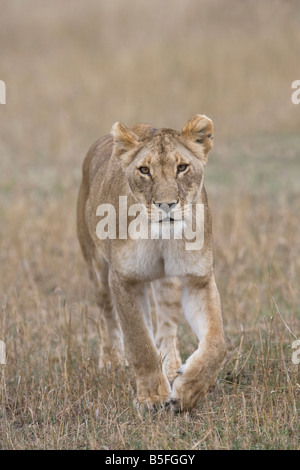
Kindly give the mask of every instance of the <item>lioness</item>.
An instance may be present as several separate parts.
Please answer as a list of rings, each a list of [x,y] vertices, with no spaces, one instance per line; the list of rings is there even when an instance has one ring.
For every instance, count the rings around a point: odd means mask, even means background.
[[[83,163],[83,176],[78,199],[78,238],[94,285],[97,302],[101,310],[101,366],[124,361],[123,335],[135,371],[137,386],[137,405],[150,408],[169,403],[175,411],[192,409],[204,397],[215,380],[226,350],[224,337],[220,297],[214,277],[211,220],[203,178],[208,153],[213,144],[214,123],[204,115],[195,115],[185,126],[181,132],[165,128],[157,129],[145,124],[139,124],[129,129],[119,121],[113,125],[111,134],[100,138],[90,149]],[[204,209],[204,234],[202,246],[197,250],[186,249],[186,238],[162,238],[160,229],[168,223],[173,234],[185,225],[182,219],[183,208],[190,208],[189,215],[194,221],[193,208],[201,204]],[[142,204],[144,224],[156,228],[156,238],[134,239],[120,235],[123,215],[119,213],[119,196],[127,196],[128,206],[137,203]],[[177,346],[177,325],[182,305],[186,318],[199,339],[199,347],[182,366]],[[111,204],[116,210],[116,236],[100,239],[96,232],[98,222],[97,209],[100,204]],[[154,338],[147,287],[151,281],[157,316],[156,334]],[[131,218],[126,214],[125,223]]]

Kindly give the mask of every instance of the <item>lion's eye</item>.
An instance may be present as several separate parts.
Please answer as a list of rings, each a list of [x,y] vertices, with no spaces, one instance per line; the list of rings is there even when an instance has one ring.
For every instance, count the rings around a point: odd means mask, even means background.
[[[188,165],[186,164],[180,164],[179,166],[178,164],[177,171],[178,173],[181,172],[185,171],[187,169]]]
[[[144,166],[140,167],[139,169],[142,174],[148,174],[150,173],[150,169],[148,167]]]

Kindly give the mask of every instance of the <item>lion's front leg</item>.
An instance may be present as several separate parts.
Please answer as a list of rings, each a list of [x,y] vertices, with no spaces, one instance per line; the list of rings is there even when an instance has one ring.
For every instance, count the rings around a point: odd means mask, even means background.
[[[168,402],[170,394],[170,386],[168,381],[162,370],[162,367],[158,353],[154,343],[153,335],[147,318],[149,318],[149,304],[145,284],[128,282],[112,273],[110,273],[109,280],[110,287],[115,306],[119,315],[125,341],[129,350],[131,361],[134,367],[137,385],[137,404],[150,409]]]
[[[179,372],[180,374],[174,382],[170,400],[175,411],[191,409],[197,405],[199,401],[205,397],[210,388],[216,381],[218,370],[225,355],[226,349],[224,337],[222,315],[220,298],[213,274],[209,279],[204,282],[201,278],[194,278],[185,279],[182,296],[182,303],[186,318],[195,332],[199,340],[199,347],[188,359]]]

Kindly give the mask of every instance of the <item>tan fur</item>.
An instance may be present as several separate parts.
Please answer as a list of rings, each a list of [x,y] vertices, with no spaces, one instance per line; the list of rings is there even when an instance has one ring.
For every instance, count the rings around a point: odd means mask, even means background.
[[[204,168],[212,142],[214,129],[212,121],[204,115],[195,115],[180,132],[169,129],[155,129],[149,125],[139,124],[130,129],[121,123],[114,124],[111,135],[99,139],[90,149],[83,164],[83,177],[78,200],[78,238],[95,288],[96,298],[101,311],[102,344],[100,366],[122,361],[124,352],[123,338],[136,374],[137,388],[137,403],[150,407],[171,401],[174,410],[191,409],[203,398],[216,379],[217,372],[225,354],[225,349],[220,298],[214,278],[211,219],[203,179]],[[166,240],[98,239],[95,229],[100,218],[95,215],[99,204],[110,203],[116,208],[118,221],[118,206],[119,196],[128,196],[128,206],[137,202],[145,206],[145,218],[150,217],[150,210],[154,203],[174,203],[174,216],[181,213],[185,204],[204,204],[204,244],[200,250],[189,251],[185,249],[185,240]],[[182,288],[182,305],[187,319],[199,339],[199,347],[182,367],[177,346],[177,324],[181,309],[181,284]],[[157,328],[155,340],[152,329],[151,314],[147,288],[147,282],[152,282],[157,315]],[[140,166],[146,166],[151,170],[149,175],[141,174]],[[178,167],[182,164],[188,164],[187,170],[178,174]]]

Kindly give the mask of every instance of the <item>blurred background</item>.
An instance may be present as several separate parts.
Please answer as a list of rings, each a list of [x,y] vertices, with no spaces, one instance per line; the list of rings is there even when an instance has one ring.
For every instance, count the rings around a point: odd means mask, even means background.
[[[300,38],[299,29],[300,9],[297,1],[269,0],[262,2],[227,0],[212,0],[160,1],[132,0],[125,1],[74,0],[39,2],[35,0],[4,0],[1,5],[0,30],[1,58],[0,79],[7,83],[7,106],[2,106],[0,115],[2,183],[9,184],[12,169],[30,168],[33,173],[32,163],[40,165],[45,172],[45,162],[50,170],[57,171],[59,165],[69,164],[66,178],[78,170],[83,156],[91,142],[104,133],[108,133],[115,121],[120,120],[129,125],[139,122],[149,122],[158,127],[181,128],[194,113],[205,113],[214,120],[216,128],[216,151],[236,140],[242,140],[245,151],[253,137],[287,138],[299,132],[300,110],[291,101],[291,82],[298,78]],[[42,174],[38,172],[38,179],[42,185]]]
[[[210,154],[206,172],[206,185],[213,214],[216,274],[223,302],[225,324],[230,354],[228,368],[237,374],[241,357],[246,384],[254,380],[256,391],[264,384],[263,396],[269,397],[272,390],[279,390],[271,399],[277,402],[262,401],[260,409],[251,390],[241,389],[252,404],[245,416],[265,416],[266,445],[285,446],[287,437],[295,448],[299,441],[291,423],[295,416],[296,385],[286,373],[281,354],[290,355],[292,337],[282,322],[281,315],[295,336],[299,335],[299,306],[300,243],[299,226],[300,192],[299,174],[300,134],[300,105],[291,104],[292,82],[300,78],[299,60],[300,44],[300,6],[298,0],[184,0],[66,0],[62,1],[2,0],[0,11],[0,79],[6,82],[6,105],[0,105],[0,293],[2,305],[0,320],[0,338],[6,341],[8,353],[4,401],[13,423],[3,438],[6,447],[75,447],[87,445],[97,447],[96,428],[77,428],[77,440],[68,440],[64,425],[73,427],[67,419],[59,428],[48,418],[79,398],[97,379],[96,365],[99,345],[97,329],[98,313],[94,304],[76,236],[75,211],[83,158],[90,145],[100,136],[109,132],[114,121],[122,121],[129,126],[139,122],[180,130],[194,113],[206,113],[216,124],[215,146]],[[233,416],[230,410],[244,406],[245,396],[225,387],[219,395],[218,423],[224,424],[224,434],[213,431],[203,445],[213,448],[217,441],[225,448],[237,440],[240,447],[262,444],[259,419],[253,425],[254,432],[249,435],[247,422]],[[151,428],[144,427],[136,443],[124,444],[120,433],[104,432],[106,445],[114,448],[143,447],[184,448],[200,438],[198,421],[180,441],[169,441]],[[183,322],[181,328],[181,344],[184,359],[196,345]],[[101,405],[101,388],[87,406],[91,413]],[[41,424],[34,434],[23,425],[35,421],[37,412]],[[270,361],[270,369],[257,369],[257,364],[265,364],[265,353]],[[57,390],[50,400],[43,394],[46,389]],[[105,383],[114,404],[120,400]],[[86,411],[80,409],[76,418],[79,424]],[[234,433],[228,425],[228,419],[233,419]],[[111,407],[111,419],[115,420],[116,409]],[[288,387],[290,395],[282,391],[282,383]],[[287,426],[289,433],[280,434]],[[223,396],[230,397],[224,405]]]

